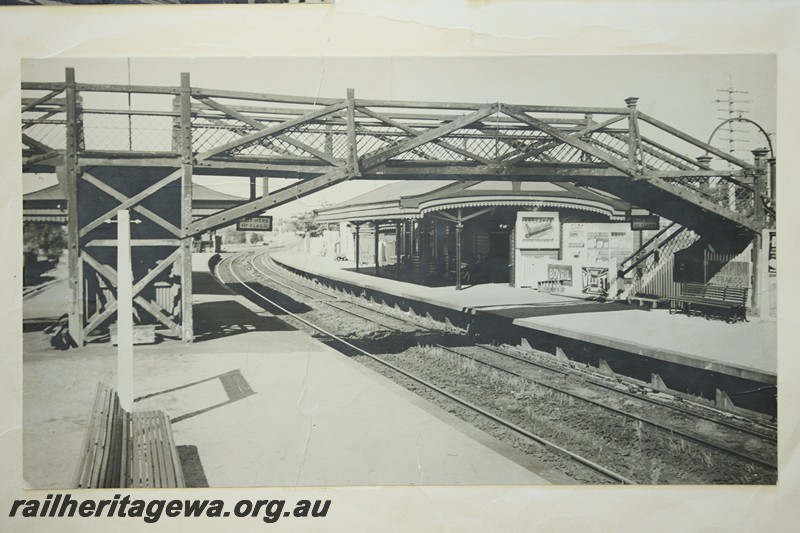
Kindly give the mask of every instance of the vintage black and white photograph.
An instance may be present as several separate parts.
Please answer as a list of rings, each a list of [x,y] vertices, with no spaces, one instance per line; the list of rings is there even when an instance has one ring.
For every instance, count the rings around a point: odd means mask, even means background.
[[[776,58],[771,55],[540,56],[536,57],[352,57],[33,59],[21,63],[21,114],[23,204],[23,440],[25,481],[31,488],[246,487],[433,485],[775,485],[778,479],[777,432]]]

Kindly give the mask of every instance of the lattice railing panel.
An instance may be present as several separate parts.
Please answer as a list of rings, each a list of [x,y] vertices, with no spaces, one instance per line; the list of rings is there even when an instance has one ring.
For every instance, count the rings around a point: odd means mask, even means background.
[[[39,164],[52,164],[44,154],[50,149],[66,149],[66,102],[73,102],[78,123],[78,151],[116,152],[109,157],[157,157],[158,153],[177,160],[181,141],[181,102],[190,101],[192,153],[201,160],[210,159],[208,166],[223,169],[225,162],[241,157],[241,168],[266,163],[292,165],[299,161],[338,165],[355,155],[375,167],[385,161],[378,153],[407,143],[407,150],[393,150],[392,160],[429,164],[432,174],[448,163],[474,165],[479,175],[481,166],[502,163],[525,165],[534,162],[599,165],[666,182],[690,193],[677,195],[698,205],[700,198],[732,212],[751,218],[756,210],[751,177],[745,174],[753,170],[752,163],[729,158],[703,142],[631,108],[604,108],[441,103],[381,102],[359,99],[347,106],[348,100],[268,95],[187,87],[132,87],[129,93],[122,86],[58,83],[50,84],[35,83],[23,84],[22,113],[23,133],[29,137],[24,155]],[[693,176],[689,173],[711,173],[706,164],[695,160],[706,152],[715,156],[720,176]],[[273,134],[236,146],[241,139],[265,128],[276,128]],[[408,140],[435,130],[444,133],[418,146]],[[447,126],[455,122],[464,125],[453,132]],[[318,167],[309,164],[307,175],[313,176]],[[732,215],[715,208],[716,213],[724,217]],[[631,117],[639,117],[634,125],[629,124]],[[481,118],[468,123],[470,115]],[[767,209],[768,219],[774,215]]]
[[[743,216],[749,216],[753,214],[754,208],[754,197],[752,189],[732,182],[720,177],[703,177],[701,178],[660,178],[664,181],[688,190],[700,197]]]
[[[65,124],[33,124],[22,132],[39,142],[54,149],[64,149],[66,142],[66,128]]]
[[[405,140],[411,137],[411,134],[397,128],[390,126],[359,126],[357,129],[358,134],[356,139],[358,156],[366,157],[388,148]]]
[[[316,124],[312,123],[302,125],[285,132],[286,135],[308,146],[313,149],[332,157],[342,160],[346,160],[348,153],[347,131],[345,126],[333,124]]]
[[[81,114],[81,119],[83,123],[83,133],[84,149],[91,151],[140,151],[144,152],[153,151],[172,152],[173,136],[173,117],[158,116],[96,113],[86,112]]]
[[[680,159],[648,141],[649,140],[643,138],[642,143],[644,150],[644,160],[649,169],[659,171],[669,171],[692,170],[700,168],[698,164]]]
[[[675,288],[672,279],[672,269],[676,252],[687,248],[699,240],[699,235],[690,230],[677,226],[672,230],[667,232],[640,253],[644,254],[651,252],[654,248],[658,248],[658,253],[652,253],[631,271],[630,276],[631,282],[627,289],[627,294],[632,296],[637,294],[654,295],[665,297],[671,295]],[[677,233],[675,237],[668,241],[669,237]]]

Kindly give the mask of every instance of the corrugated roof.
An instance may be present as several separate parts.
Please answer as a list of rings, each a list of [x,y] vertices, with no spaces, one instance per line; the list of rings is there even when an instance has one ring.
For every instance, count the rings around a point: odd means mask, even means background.
[[[469,186],[456,180],[440,181],[414,181],[394,182],[331,207],[316,210],[321,222],[358,221],[382,219],[418,218],[428,211],[470,206],[474,207],[487,206],[515,205],[520,206],[538,204],[585,210],[594,210],[615,217],[631,208],[630,204],[612,196],[598,194],[592,190],[567,184],[560,185],[548,182],[523,183],[518,191],[510,181],[486,180],[474,180],[479,182]]]
[[[64,201],[65,197],[62,192],[59,185],[57,184],[40,190],[23,195],[23,201]]]
[[[424,181],[406,181],[391,183],[345,201],[331,207],[318,209],[320,212],[330,209],[385,202],[398,201],[402,198],[422,195],[430,193],[454,182],[450,180],[438,180]]]

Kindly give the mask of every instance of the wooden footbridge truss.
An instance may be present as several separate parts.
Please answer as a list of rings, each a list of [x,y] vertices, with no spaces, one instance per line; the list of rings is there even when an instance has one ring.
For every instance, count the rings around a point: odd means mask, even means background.
[[[191,238],[350,179],[420,180],[425,179],[539,181],[567,183],[609,193],[696,231],[719,248],[742,248],[774,222],[774,194],[767,151],[754,151],[754,163],[741,160],[637,110],[637,98],[627,98],[625,107],[565,107],[476,103],[408,102],[356,99],[352,89],[341,99],[273,95],[192,87],[188,73],[182,75],[179,87],[79,84],[70,68],[63,82],[22,83],[23,171],[55,172],[68,201],[69,264],[71,289],[70,334],[78,344],[114,316],[116,283],[114,227],[107,223],[119,209],[130,209],[141,222],[133,228],[134,298],[137,309],[186,342],[193,339],[191,301]],[[292,185],[203,218],[193,219],[191,208],[193,177],[201,175],[296,178]]]

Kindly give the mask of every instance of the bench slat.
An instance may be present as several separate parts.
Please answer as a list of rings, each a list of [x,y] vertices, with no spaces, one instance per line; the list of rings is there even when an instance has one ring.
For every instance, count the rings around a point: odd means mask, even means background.
[[[95,413],[98,411],[102,401],[102,390],[103,384],[99,382],[97,385],[93,406],[88,422],[88,426],[81,452],[79,464],[72,485],[78,487],[85,487],[87,478],[89,476],[91,459],[93,456],[93,450],[95,439],[94,430],[98,423]]]
[[[132,415],[131,420],[131,444],[132,446],[131,453],[133,464],[131,486],[135,488],[138,488],[142,486],[142,463],[140,453],[140,437],[141,431],[138,417]]]
[[[96,445],[93,470],[89,485],[92,488],[98,488],[104,480],[105,473],[108,463],[108,452],[110,452],[111,428],[111,424],[113,420],[113,402],[114,396],[106,388],[105,395],[100,414],[100,427],[96,442]]]
[[[150,411],[139,413],[128,413],[121,407],[117,393],[105,384],[99,382],[88,424],[87,432],[78,462],[73,486],[81,488],[174,487],[185,486],[179,455],[173,438],[169,419],[163,411]]]
[[[130,486],[129,478],[131,465],[130,460],[130,413],[123,411],[122,415],[120,435],[121,433],[121,440],[119,448],[120,452],[120,470],[117,487],[126,487]]]
[[[158,480],[156,475],[157,457],[157,446],[153,446],[151,418],[148,413],[136,413],[140,425],[142,437],[138,451],[139,457],[142,462],[142,478],[144,483],[148,486],[159,487]]]
[[[174,476],[173,487],[181,487],[185,486],[185,480],[183,474],[182,467],[178,451],[174,441],[174,437],[172,433],[171,424],[166,413],[162,413],[166,423],[163,426],[166,442],[166,448],[171,455],[171,463],[174,467],[171,472]]]
[[[168,487],[172,486],[170,481],[169,468],[167,462],[167,458],[164,447],[163,430],[163,422],[158,413],[153,413],[153,428],[158,444],[157,448],[158,468],[159,474],[158,479],[161,487]]]
[[[165,443],[164,444],[165,451],[169,453],[168,461],[171,487],[185,487],[185,479],[183,474],[181,462],[177,447],[174,441],[174,437],[172,432],[171,423],[167,414],[161,411],[160,416],[165,420],[161,426]]]
[[[705,308],[711,314],[715,313],[710,308],[731,311],[725,319],[729,321],[734,321],[740,318],[746,321],[746,311],[748,296],[748,288],[723,286],[719,285],[709,285],[693,283],[682,283],[680,290],[680,296],[674,296],[667,298],[670,302],[670,313],[684,311],[688,314],[706,314],[701,308]]]
[[[683,283],[681,286],[681,297],[695,298],[705,300],[717,300],[730,303],[741,304],[746,304],[748,288],[721,286]]]

